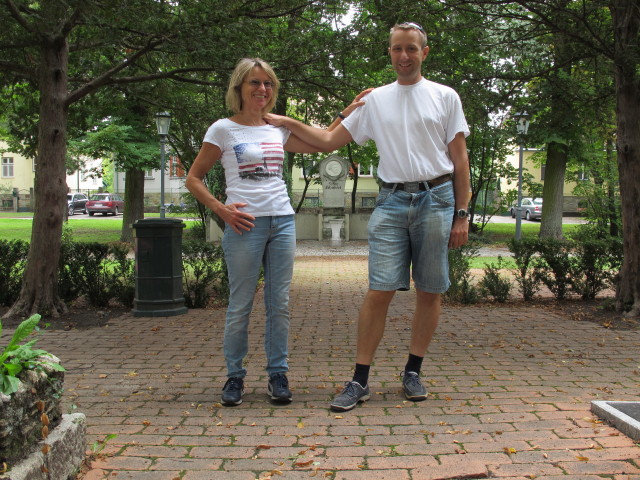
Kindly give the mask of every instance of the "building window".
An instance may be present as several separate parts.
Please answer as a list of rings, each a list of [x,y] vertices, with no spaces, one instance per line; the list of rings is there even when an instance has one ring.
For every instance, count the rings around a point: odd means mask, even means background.
[[[149,169],[151,170],[146,170],[144,174],[145,178],[146,179],[150,179],[154,178],[153,175],[153,170]]]
[[[367,168],[365,168],[360,165],[358,165],[358,176],[361,177],[373,177],[378,174],[377,173],[377,169],[378,168],[373,165],[371,165]]]
[[[178,157],[174,156],[169,156],[170,166],[170,177],[185,177],[185,171]]]
[[[542,164],[541,169],[541,181],[543,181],[545,180],[545,176],[546,164]]]
[[[305,161],[302,166],[300,178],[303,179],[306,177],[319,177],[319,173],[317,165],[319,163],[315,161],[310,162]]]
[[[306,196],[303,202],[303,207],[308,208],[315,208],[320,206],[319,197],[310,197]]]
[[[14,162],[13,157],[2,157],[2,178],[13,178],[14,176]]]
[[[362,208],[375,208],[376,197],[362,197]]]
[[[585,181],[589,180],[588,173],[586,168],[584,164],[582,164],[578,172],[578,180],[581,181]]]

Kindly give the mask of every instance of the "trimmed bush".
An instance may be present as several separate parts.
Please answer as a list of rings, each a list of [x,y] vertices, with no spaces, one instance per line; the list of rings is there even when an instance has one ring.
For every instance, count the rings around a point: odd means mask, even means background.
[[[217,245],[201,241],[188,241],[183,243],[183,285],[186,307],[191,308],[205,308],[214,292],[217,297],[226,301],[228,299],[229,291],[227,272],[223,254],[222,247]]]
[[[0,241],[0,305],[9,306],[13,304],[17,299],[20,292],[27,259],[29,250],[29,243],[21,240],[3,241]]]
[[[444,295],[445,299],[455,302],[460,302],[466,304],[472,304],[478,302],[478,291],[471,281],[470,263],[472,259],[479,256],[478,252],[479,248],[475,242],[471,241],[458,249],[449,249],[448,257],[449,261],[449,276],[451,284],[448,290]]]
[[[508,278],[499,272],[504,268],[503,263],[504,263],[503,258],[499,255],[497,263],[485,264],[484,271],[484,275],[479,284],[480,289],[484,296],[489,295],[494,298],[494,300],[504,304],[509,297],[512,285]]]
[[[513,253],[515,262],[517,267],[515,271],[516,280],[525,301],[530,301],[540,289],[540,279],[535,270],[535,257],[538,251],[539,243],[537,239],[529,238],[524,238],[520,240],[511,239],[509,243],[509,250]]]

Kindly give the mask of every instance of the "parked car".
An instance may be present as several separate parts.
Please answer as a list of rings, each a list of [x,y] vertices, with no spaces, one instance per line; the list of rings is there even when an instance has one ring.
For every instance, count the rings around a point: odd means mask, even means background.
[[[522,198],[521,205],[521,218],[525,218],[527,220],[541,219],[543,202],[541,198],[534,198],[526,197]],[[512,218],[516,218],[518,208],[517,203],[510,207],[510,213]]]
[[[87,214],[86,205],[88,198],[85,194],[79,193],[67,194],[68,210],[68,215],[70,216],[74,215],[76,211],[80,211]]]
[[[120,195],[106,192],[108,193],[100,193],[92,195],[86,205],[86,209],[91,217],[96,213],[101,213],[106,216],[109,213],[116,215],[124,210],[124,201]]]

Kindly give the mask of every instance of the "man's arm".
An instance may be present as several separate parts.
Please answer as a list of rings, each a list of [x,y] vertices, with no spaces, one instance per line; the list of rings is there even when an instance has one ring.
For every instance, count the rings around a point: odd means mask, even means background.
[[[454,182],[455,210],[466,209],[467,211],[470,198],[470,170],[464,133],[458,132],[453,140],[449,143],[448,148],[450,157],[454,165]],[[469,223],[468,219],[454,216],[449,243],[449,248],[457,248],[467,243]]]

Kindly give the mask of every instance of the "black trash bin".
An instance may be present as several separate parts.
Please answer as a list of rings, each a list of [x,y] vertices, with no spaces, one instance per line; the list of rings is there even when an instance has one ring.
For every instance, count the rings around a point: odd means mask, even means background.
[[[170,218],[150,218],[136,221],[133,225],[135,241],[135,259],[136,279],[134,305],[132,312],[135,317],[164,317],[182,314],[187,312],[187,308],[184,304],[184,298],[182,282],[182,232],[185,225],[181,220]]]

